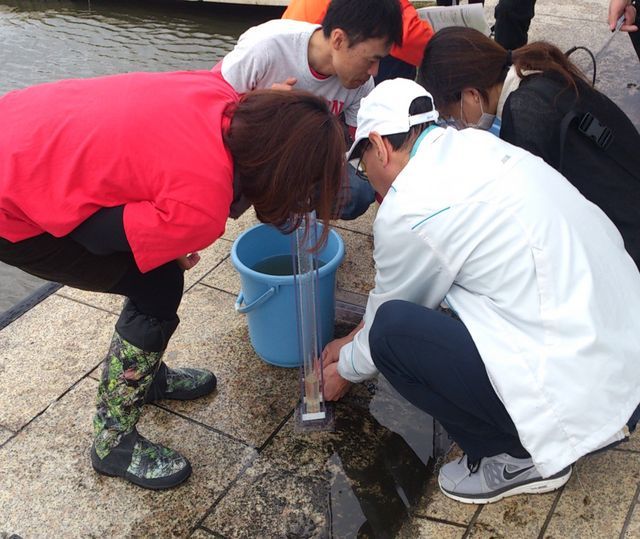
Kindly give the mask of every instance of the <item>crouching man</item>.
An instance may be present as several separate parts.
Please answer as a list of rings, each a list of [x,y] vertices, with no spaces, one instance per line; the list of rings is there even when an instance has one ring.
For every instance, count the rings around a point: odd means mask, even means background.
[[[600,209],[585,199],[567,180],[540,159],[485,132],[473,129],[459,131],[437,127],[431,96],[413,81],[397,79],[382,83],[360,102],[356,137],[348,157],[384,199],[374,223],[376,277],[362,324],[347,337],[331,342],[324,351],[326,399],[339,400],[351,384],[382,373],[405,398],[437,419],[465,452],[465,457],[442,466],[438,482],[445,495],[464,503],[489,503],[514,494],[548,492],[568,482],[572,463],[584,455],[624,439],[636,426],[640,396],[640,370],[637,365],[640,342],[640,274],[625,249],[619,232]],[[445,304],[452,316],[437,308]]]

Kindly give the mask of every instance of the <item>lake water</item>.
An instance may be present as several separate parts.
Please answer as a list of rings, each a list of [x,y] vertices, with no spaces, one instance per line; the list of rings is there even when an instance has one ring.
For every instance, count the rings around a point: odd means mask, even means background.
[[[213,5],[201,2],[168,3],[164,2],[134,2],[0,1],[0,94],[34,84],[66,78],[87,77],[134,71],[166,71],[186,69],[208,69],[232,49],[239,35],[249,27],[269,19],[279,17],[283,9],[278,8]],[[44,284],[41,280],[0,263],[0,314]]]

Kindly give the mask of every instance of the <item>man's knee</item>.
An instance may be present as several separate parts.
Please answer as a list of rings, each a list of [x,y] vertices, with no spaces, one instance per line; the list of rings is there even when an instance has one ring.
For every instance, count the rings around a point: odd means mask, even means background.
[[[392,300],[382,304],[377,310],[369,334],[369,345],[372,357],[377,367],[380,368],[377,363],[384,355],[383,351],[387,346],[389,336],[394,334],[405,326],[403,321],[407,315],[407,311],[411,309],[412,303],[401,300]]]

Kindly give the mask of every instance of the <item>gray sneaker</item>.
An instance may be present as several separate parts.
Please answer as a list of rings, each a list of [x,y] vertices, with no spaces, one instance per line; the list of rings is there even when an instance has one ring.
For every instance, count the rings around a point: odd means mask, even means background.
[[[440,488],[445,495],[460,502],[474,504],[482,504],[495,502],[505,497],[521,494],[544,493],[558,489],[568,481],[571,475],[571,465],[548,478],[542,478],[536,469],[531,458],[521,459],[512,457],[506,453],[483,458],[478,462],[470,465],[465,454],[461,459],[448,463],[441,468],[438,480]]]

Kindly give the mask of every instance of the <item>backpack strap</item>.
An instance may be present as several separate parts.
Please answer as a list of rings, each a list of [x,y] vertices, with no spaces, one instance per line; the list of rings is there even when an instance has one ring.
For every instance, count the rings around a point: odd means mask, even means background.
[[[633,177],[638,177],[638,171],[634,171],[629,168],[629,154],[618,143],[614,143],[615,135],[611,128],[601,123],[592,112],[583,112],[578,106],[578,98],[573,92],[565,91],[552,81],[542,76],[533,76],[527,85],[542,95],[548,100],[556,105],[559,111],[565,113],[561,121],[559,131],[559,153],[557,169],[561,174],[563,170],[565,143],[569,129],[575,122],[578,133],[593,142],[600,150],[604,152],[622,168]]]

